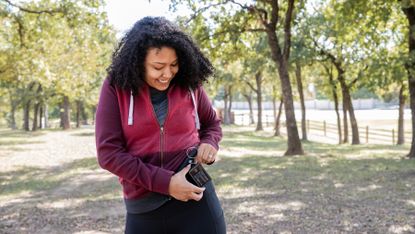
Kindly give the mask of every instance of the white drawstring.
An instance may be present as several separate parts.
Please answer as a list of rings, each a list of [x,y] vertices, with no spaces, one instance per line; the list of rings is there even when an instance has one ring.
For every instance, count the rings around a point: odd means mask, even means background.
[[[200,130],[200,122],[197,109],[197,106],[194,93],[192,89],[191,88],[190,86],[189,89],[191,94],[192,100],[195,110],[194,109],[195,113],[195,119],[196,129],[199,130]]]
[[[132,125],[133,123],[133,114],[134,98],[131,90],[130,97],[129,113],[128,118],[128,125]]]

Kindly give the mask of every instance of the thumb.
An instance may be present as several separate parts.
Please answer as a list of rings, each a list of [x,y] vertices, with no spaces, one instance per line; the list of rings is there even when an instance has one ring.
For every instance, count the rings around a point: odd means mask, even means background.
[[[180,173],[184,174],[188,174],[186,173],[189,171],[191,167],[191,165],[189,164],[181,170]]]

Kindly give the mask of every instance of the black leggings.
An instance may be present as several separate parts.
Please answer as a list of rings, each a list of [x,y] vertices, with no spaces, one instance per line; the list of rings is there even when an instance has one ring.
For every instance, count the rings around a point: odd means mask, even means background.
[[[176,234],[226,234],[226,226],[222,209],[213,186],[212,182],[207,182],[203,197],[200,201],[196,201],[192,200],[187,202],[183,202],[173,199],[168,202],[156,210],[141,214],[135,214],[127,213],[125,232],[127,234]]]

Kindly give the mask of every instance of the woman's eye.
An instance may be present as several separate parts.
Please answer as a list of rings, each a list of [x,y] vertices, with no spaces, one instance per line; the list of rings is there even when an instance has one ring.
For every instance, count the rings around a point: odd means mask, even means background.
[[[154,67],[154,69],[159,71],[163,69],[163,67]]]

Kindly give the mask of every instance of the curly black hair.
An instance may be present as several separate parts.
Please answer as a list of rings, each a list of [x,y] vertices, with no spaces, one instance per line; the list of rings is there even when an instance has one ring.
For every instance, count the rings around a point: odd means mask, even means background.
[[[136,95],[140,87],[145,84],[144,76],[145,72],[144,62],[149,48],[153,47],[158,48],[165,46],[173,48],[176,52],[179,64],[179,70],[172,82],[184,87],[190,87],[194,89],[201,85],[205,81],[214,73],[214,69],[211,63],[202,53],[199,48],[188,35],[182,31],[174,24],[163,17],[145,17],[135,23],[133,27],[121,40],[118,46],[112,56],[112,64],[106,69],[109,75],[110,83],[124,89],[129,89],[133,91],[133,95]]]

